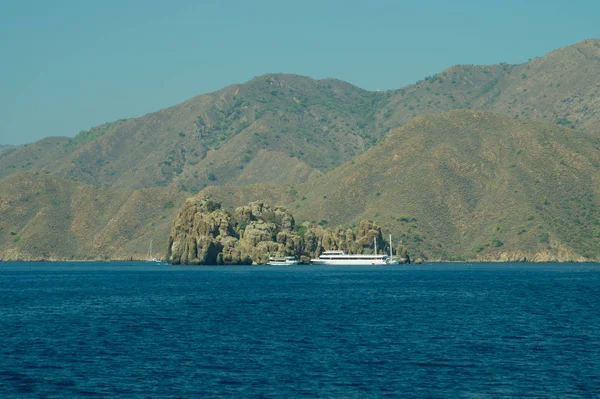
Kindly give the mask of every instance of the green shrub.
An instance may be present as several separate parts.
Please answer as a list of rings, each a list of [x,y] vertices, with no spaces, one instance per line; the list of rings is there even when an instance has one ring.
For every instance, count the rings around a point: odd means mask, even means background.
[[[557,124],[563,126],[568,126],[573,125],[571,124],[573,123],[566,118],[562,118],[556,121]]]
[[[303,225],[299,225],[298,227],[297,225],[294,231],[301,237],[305,237],[304,236],[307,230],[307,227]]]

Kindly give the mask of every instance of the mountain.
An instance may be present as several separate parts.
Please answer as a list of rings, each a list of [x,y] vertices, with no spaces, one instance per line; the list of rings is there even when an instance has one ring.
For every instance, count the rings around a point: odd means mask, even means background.
[[[185,191],[195,192],[209,185],[243,185],[265,182],[299,184],[330,170],[360,154],[386,136],[391,129],[401,126],[418,115],[444,112],[456,109],[474,109],[485,110],[515,118],[546,122],[600,135],[600,40],[586,40],[571,46],[565,47],[520,65],[501,64],[486,66],[462,65],[454,66],[405,88],[383,92],[370,92],[335,79],[316,80],[298,75],[273,74],[257,77],[246,83],[230,86],[216,92],[198,96],[178,105],[133,119],[122,120],[95,127],[72,138],[47,138],[0,156],[0,179],[22,170],[39,171],[102,187],[135,188],[175,186]]]
[[[184,103],[133,119],[121,120],[95,127],[72,138],[52,137],[0,152],[0,259],[84,259],[144,257],[151,239],[163,255],[171,221],[185,197],[198,193],[212,195],[230,209],[259,199],[288,207],[299,220],[312,220],[326,227],[341,223],[349,227],[364,219],[372,219],[407,245],[411,254],[432,259],[600,259],[598,161],[600,130],[600,40],[586,40],[519,65],[454,66],[403,89],[372,93],[336,79],[316,80],[298,75],[271,74],[190,99]]]
[[[0,158],[0,178],[18,171],[36,170],[103,187],[122,188],[137,188],[173,185],[194,191],[210,184],[246,184],[264,181],[301,182],[313,173],[327,170],[359,154],[383,136],[382,132],[375,136],[373,113],[381,95],[360,89],[342,81],[331,79],[317,81],[307,77],[280,74],[258,77],[242,85],[233,85],[217,92],[199,96],[181,104],[135,119],[118,121],[93,128],[72,138],[46,138]]]
[[[154,243],[154,255],[164,256],[172,221],[178,209],[190,194],[170,188],[157,188],[138,190],[116,190],[98,189],[91,186],[39,173],[22,172],[0,181],[0,259],[50,260],[55,259],[114,259],[145,258],[152,239]]]
[[[299,220],[308,219],[330,226],[340,224],[352,226],[362,219],[372,219],[407,245],[411,254],[433,259],[579,260],[588,259],[600,260],[600,137],[552,125],[515,119],[486,112],[457,110],[445,113],[417,117],[400,128],[393,130],[385,140],[349,162],[309,182],[294,187],[270,185],[243,187],[208,187],[200,193],[224,202],[224,206],[233,207],[256,198],[267,199],[290,208]]]

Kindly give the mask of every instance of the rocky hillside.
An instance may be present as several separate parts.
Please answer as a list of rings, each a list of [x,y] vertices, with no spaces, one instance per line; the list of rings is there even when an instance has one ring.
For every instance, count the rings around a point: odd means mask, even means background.
[[[503,64],[484,66],[462,65],[451,67],[414,85],[386,92],[369,92],[335,79],[316,80],[296,75],[273,74],[258,77],[248,82],[196,97],[181,104],[134,119],[122,120],[95,127],[72,138],[47,138],[0,156],[0,178],[22,171],[39,171],[102,187],[123,188],[159,187],[172,185],[186,191],[195,192],[209,185],[244,185],[264,182],[298,184],[340,165],[365,151],[388,134],[390,129],[401,126],[418,115],[443,112],[455,109],[481,109],[520,119],[535,120],[600,134],[600,40],[585,40],[575,45],[562,48],[520,65]]]
[[[374,238],[379,238],[380,251],[388,251],[387,245],[382,239],[381,227],[371,221],[361,221],[356,229],[346,229],[341,226],[331,230],[311,223],[305,223],[297,226],[291,213],[284,207],[272,207],[259,200],[238,208],[232,213],[221,209],[221,204],[208,198],[197,197],[188,199],[183,206],[174,222],[169,239],[167,259],[171,264],[189,264],[198,265],[266,263],[270,256],[287,256],[294,255],[308,264],[310,259],[318,256],[325,250],[342,249],[349,253],[374,253]],[[409,259],[406,249],[401,246],[396,250],[405,258]]]
[[[145,259],[152,239],[154,255],[164,258],[166,254],[166,244],[172,222],[179,207],[190,194],[167,188],[158,188],[139,190],[113,190],[101,189],[43,174],[20,173],[0,181],[0,260],[10,260],[131,259]]]
[[[353,160],[312,181],[294,187],[261,185],[254,187],[209,187],[201,193],[224,201],[229,206],[236,206],[238,201],[246,201],[257,195],[289,207],[298,217],[330,225],[343,224],[350,227],[365,219],[373,219],[408,246],[410,253],[433,259],[579,260],[600,258],[600,138],[567,128],[515,119],[479,111],[452,111],[447,113],[418,117],[401,128],[392,131],[387,139]]]

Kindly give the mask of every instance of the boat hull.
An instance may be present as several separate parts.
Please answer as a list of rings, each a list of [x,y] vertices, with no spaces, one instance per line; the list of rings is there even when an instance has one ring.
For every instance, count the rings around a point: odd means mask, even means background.
[[[325,260],[321,259],[312,259],[310,264],[319,265],[330,265],[335,266],[333,265],[348,266],[384,266],[388,265],[387,261],[382,259],[364,260],[356,260],[346,259],[342,260],[330,259]]]

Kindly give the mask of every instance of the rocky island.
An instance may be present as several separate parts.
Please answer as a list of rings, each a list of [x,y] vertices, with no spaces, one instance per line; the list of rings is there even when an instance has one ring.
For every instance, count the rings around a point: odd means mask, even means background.
[[[286,207],[274,207],[262,201],[255,201],[237,208],[231,213],[221,208],[221,204],[209,198],[187,198],[173,224],[168,243],[167,261],[172,264],[207,265],[234,265],[265,264],[270,256],[296,256],[306,263],[326,250],[341,250],[355,254],[372,253],[374,237],[381,245],[380,251],[389,251],[388,245],[383,239],[380,226],[369,220],[362,221],[354,228],[337,227],[333,229],[325,228],[315,223],[307,222],[297,225],[293,216]],[[396,252],[403,258],[409,259],[405,246],[399,245]]]

